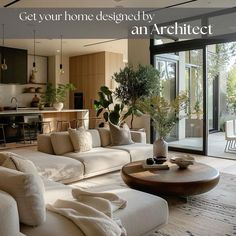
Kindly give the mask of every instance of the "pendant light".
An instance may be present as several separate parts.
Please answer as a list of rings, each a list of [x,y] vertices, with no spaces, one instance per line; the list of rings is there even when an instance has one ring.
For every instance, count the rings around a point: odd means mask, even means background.
[[[61,37],[61,48],[60,53],[61,51],[60,58],[60,65],[59,70],[60,68],[60,73],[61,75],[64,74],[63,66],[62,61],[62,54],[63,56],[62,51],[62,34]]]
[[[36,43],[35,34],[36,36],[36,32],[37,31],[33,30],[34,40],[34,51],[33,58],[34,56],[33,61],[33,66],[32,71],[33,73],[37,73],[38,70],[36,66],[36,62],[35,57],[36,57],[35,53]]]
[[[1,69],[3,70],[7,70],[8,67],[7,66],[6,61],[4,56],[4,52],[5,38],[5,26],[6,25],[2,24],[2,54]]]

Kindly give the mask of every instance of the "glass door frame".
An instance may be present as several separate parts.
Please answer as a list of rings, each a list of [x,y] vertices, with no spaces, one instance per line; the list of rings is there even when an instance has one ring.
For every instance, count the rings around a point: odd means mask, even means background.
[[[198,150],[175,147],[169,147],[169,150],[177,151],[196,154],[207,155],[208,149],[208,110],[207,112],[208,104],[208,91],[207,70],[207,45],[203,45],[196,43],[191,44],[184,41],[171,43],[164,45],[154,45],[154,41],[152,38],[150,41],[150,61],[153,66],[155,65],[155,56],[161,54],[177,52],[193,50],[200,49],[202,50],[203,72],[202,70],[203,78],[203,137],[202,150]],[[151,133],[153,133],[153,127],[151,127]],[[153,136],[152,135],[151,140],[153,140]]]

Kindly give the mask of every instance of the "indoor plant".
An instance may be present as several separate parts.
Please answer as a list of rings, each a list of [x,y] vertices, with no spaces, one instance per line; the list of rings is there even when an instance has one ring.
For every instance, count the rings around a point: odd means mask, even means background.
[[[149,114],[152,120],[154,129],[155,129],[159,137],[155,141],[153,145],[153,152],[154,156],[159,157],[167,157],[168,151],[168,145],[165,139],[166,139],[177,122],[181,117],[181,111],[184,111],[187,105],[188,97],[186,93],[183,93],[178,96],[172,101],[170,102],[161,96],[153,96],[146,98],[139,102],[138,106],[140,110],[144,112]]]
[[[68,92],[75,89],[75,87],[74,85],[70,83],[64,84],[60,84],[56,87],[52,87],[54,86],[50,83],[48,83],[47,86],[47,88],[44,95],[41,96],[41,103],[42,105],[42,101],[46,106],[53,106],[57,110],[62,110],[63,108],[67,93]]]
[[[109,121],[116,125],[119,125],[123,120],[124,119],[121,113],[122,113],[124,106],[123,104],[115,104],[112,91],[106,86],[101,86],[99,93],[98,91],[99,100],[95,100],[94,103],[94,107],[96,111],[96,115],[97,117],[102,113],[103,113],[103,117],[106,122]]]
[[[124,115],[124,119],[131,115],[131,129],[133,128],[133,124],[134,116],[138,116],[142,115],[137,105],[138,101],[143,99],[143,98],[158,94],[160,87],[159,76],[159,72],[153,66],[149,65],[138,65],[137,70],[131,65],[127,65],[117,73],[114,74],[112,78],[118,83],[118,85],[114,93],[117,99],[118,99],[127,107],[127,111]]]

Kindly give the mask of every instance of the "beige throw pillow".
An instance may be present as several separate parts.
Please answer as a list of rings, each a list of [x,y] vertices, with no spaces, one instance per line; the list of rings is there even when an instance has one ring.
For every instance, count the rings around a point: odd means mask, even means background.
[[[126,145],[134,143],[131,138],[131,135],[130,130],[127,124],[125,123],[120,127],[109,122],[110,130],[111,139],[112,143],[113,146]]]
[[[92,137],[90,133],[83,128],[78,128],[80,129],[70,129],[68,130],[72,144],[73,144],[74,150],[76,152],[84,152],[88,151],[92,149]]]
[[[55,154],[58,155],[62,155],[69,152],[73,152],[74,151],[73,146],[71,142],[70,137],[68,133],[69,132],[55,132],[50,135],[53,148]]]
[[[34,174],[28,174],[18,171],[0,166],[0,189],[8,193],[16,200],[20,221],[22,223],[32,226],[36,226],[42,224],[46,219],[46,212],[44,198],[42,190],[41,192],[40,184]]]
[[[110,129],[106,127],[102,127],[104,128],[98,128],[98,129],[100,136],[101,142],[101,146],[104,147],[111,145],[111,138]]]
[[[44,185],[42,180],[38,173],[38,172],[35,166],[32,161],[25,159],[21,156],[15,153],[9,152],[1,152],[0,155],[0,162],[2,162],[2,164],[1,166],[19,171],[25,173],[29,174],[33,174],[36,178],[38,183],[39,183],[41,191],[44,192]]]

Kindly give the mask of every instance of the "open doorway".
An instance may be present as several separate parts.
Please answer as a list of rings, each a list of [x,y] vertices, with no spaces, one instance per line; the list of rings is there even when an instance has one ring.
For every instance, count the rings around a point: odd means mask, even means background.
[[[226,144],[225,133],[225,122],[231,120],[232,120],[235,125],[231,126],[232,133],[236,134],[236,122],[235,123],[236,115],[236,42],[231,42],[229,43],[216,44],[207,46],[208,68],[207,79],[208,77],[208,125],[209,129],[208,144],[208,155],[212,156],[225,158],[236,159],[236,150],[231,150],[225,149]]]

